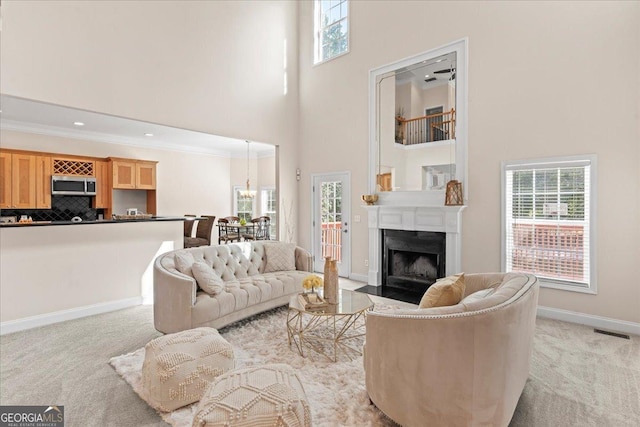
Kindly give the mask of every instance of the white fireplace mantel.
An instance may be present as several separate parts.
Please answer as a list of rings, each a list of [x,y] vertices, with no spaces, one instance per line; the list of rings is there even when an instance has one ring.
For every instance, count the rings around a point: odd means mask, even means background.
[[[369,243],[369,261],[368,284],[372,286],[382,286],[382,249],[381,230],[386,229],[414,231],[421,231],[442,232],[446,233],[446,265],[445,269],[447,276],[460,272],[462,267],[461,252],[461,236],[462,212],[466,206],[438,206],[432,207],[372,205],[374,206],[364,206],[368,213]]]

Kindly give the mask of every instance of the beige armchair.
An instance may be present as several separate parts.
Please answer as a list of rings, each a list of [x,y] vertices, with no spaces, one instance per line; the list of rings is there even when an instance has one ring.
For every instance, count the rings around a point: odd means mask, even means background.
[[[528,377],[532,350],[539,287],[535,276],[511,273],[465,274],[465,298],[455,306],[410,310],[373,311],[367,317],[366,339],[364,359],[367,391],[372,402],[391,419],[404,426],[508,426]],[[488,291],[469,296],[483,289]]]

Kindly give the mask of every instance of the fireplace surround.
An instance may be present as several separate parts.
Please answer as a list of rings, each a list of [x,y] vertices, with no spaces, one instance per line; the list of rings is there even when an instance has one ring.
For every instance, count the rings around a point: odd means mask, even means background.
[[[444,247],[440,256],[444,253],[444,265],[436,267],[444,269],[438,273],[438,277],[451,275],[462,271],[461,238],[462,212],[467,206],[409,206],[409,202],[393,205],[382,205],[364,206],[368,215],[369,241],[369,259],[368,286],[361,289],[365,292],[414,303],[419,302],[418,291],[408,297],[402,293],[396,293],[397,288],[384,286],[383,268],[384,258],[384,251],[383,230],[398,230],[416,232],[434,232],[444,234]],[[429,262],[423,259],[419,262]]]

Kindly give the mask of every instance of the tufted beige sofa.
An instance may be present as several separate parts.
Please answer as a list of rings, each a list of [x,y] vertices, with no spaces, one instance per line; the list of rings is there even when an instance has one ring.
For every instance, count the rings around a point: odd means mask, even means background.
[[[253,315],[288,303],[290,296],[302,291],[302,282],[312,269],[311,253],[297,246],[292,253],[295,270],[270,272],[265,273],[266,262],[265,245],[287,245],[286,243],[271,241],[257,241],[224,245],[204,246],[173,251],[161,255],[154,261],[154,325],[157,330],[164,333],[172,333],[202,326],[219,328]],[[176,266],[176,253],[190,252],[195,261],[203,261],[212,267],[225,283],[224,290],[216,295],[212,295],[199,288],[194,277],[180,272]]]
[[[465,297],[458,305],[413,310],[403,309],[370,312],[367,317],[366,338],[364,357],[366,389],[372,402],[391,419],[403,426],[508,426],[528,377],[533,344],[538,293],[537,278],[531,275],[511,273],[465,274]]]

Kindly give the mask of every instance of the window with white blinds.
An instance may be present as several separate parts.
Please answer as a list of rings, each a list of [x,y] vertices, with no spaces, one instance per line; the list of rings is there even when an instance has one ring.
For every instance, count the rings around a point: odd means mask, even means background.
[[[595,156],[583,156],[532,161],[507,162],[503,164],[503,270],[510,272],[524,272],[536,275],[544,286],[595,293],[594,250],[594,195]]]

